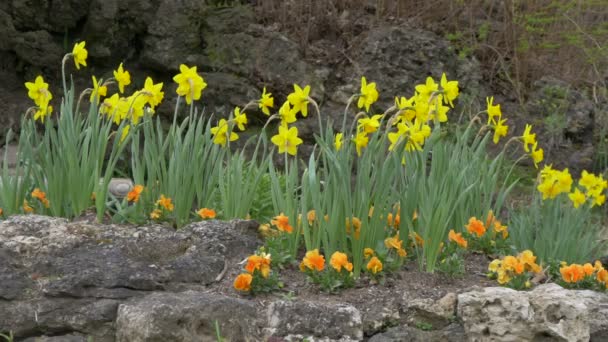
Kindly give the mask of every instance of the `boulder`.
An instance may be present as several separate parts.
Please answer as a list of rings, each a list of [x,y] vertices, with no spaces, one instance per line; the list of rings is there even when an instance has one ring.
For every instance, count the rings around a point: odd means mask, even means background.
[[[515,341],[559,340],[568,341],[587,341],[592,337],[597,338],[606,336],[606,331],[608,297],[604,294],[590,291],[574,291],[565,289],[555,284],[543,284],[528,292],[521,292],[506,288],[486,288],[458,295],[458,316],[463,322],[466,335],[470,340]]]

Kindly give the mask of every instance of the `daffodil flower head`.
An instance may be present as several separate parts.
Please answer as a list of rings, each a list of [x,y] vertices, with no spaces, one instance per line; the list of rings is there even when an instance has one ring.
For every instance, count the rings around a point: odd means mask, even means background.
[[[178,75],[174,76],[173,80],[179,85],[176,91],[179,96],[185,97],[187,104],[191,104],[193,100],[199,100],[201,96],[202,92],[207,86],[204,80],[197,72],[197,67],[195,66],[190,68],[182,63],[180,66],[180,72]]]
[[[505,123],[507,119],[499,119],[495,126],[494,127],[494,132],[493,141],[495,145],[499,142],[500,138],[506,136],[508,132],[508,127]]]
[[[531,150],[530,155],[532,158],[536,169],[537,167],[538,169],[538,165],[544,158],[544,150],[541,148],[537,148],[537,142],[535,141],[533,145]]]
[[[355,144],[356,149],[358,157],[359,156],[361,156],[362,152],[362,148],[366,147],[369,143],[369,139],[367,135],[364,131],[359,131],[353,139],[353,141]]]
[[[494,124],[496,125],[500,119],[502,115],[500,107],[500,105],[494,105],[493,102],[494,98],[492,97],[488,97],[486,98],[487,108],[488,120],[488,124]]]
[[[338,151],[342,148],[343,140],[343,133],[337,133],[335,137],[334,145],[336,150],[337,151]]]
[[[51,115],[52,111],[53,111],[53,107],[47,104],[45,104],[45,105],[38,108],[34,115],[34,120],[36,120],[40,119],[41,122],[44,123],[45,118]]]
[[[247,117],[245,112],[240,113],[242,112],[241,111],[239,107],[235,107],[234,112],[234,121],[239,129],[239,130],[243,131],[245,130],[245,126],[248,122]]]
[[[37,76],[34,82],[26,82],[25,86],[28,90],[28,95],[34,102],[37,106],[41,107],[45,107],[49,103],[52,98],[52,95],[48,89],[48,83],[44,82],[43,76]]]
[[[441,79],[440,83],[443,93],[443,100],[453,108],[454,107],[453,102],[458,96],[459,94],[458,81],[448,81],[445,73],[443,73]]]
[[[568,196],[572,203],[574,207],[574,208],[578,208],[581,205],[585,203],[586,199],[586,197],[583,192],[581,192],[579,188],[575,188],[574,192],[568,194]]]
[[[377,131],[380,126],[380,119],[381,119],[383,115],[381,114],[376,114],[378,115],[374,115],[371,117],[366,117],[358,120],[358,126],[366,133],[372,133],[376,131]]]
[[[303,90],[298,84],[294,84],[294,92],[288,95],[287,99],[288,99],[289,103],[293,106],[293,110],[296,115],[300,111],[305,118],[307,115],[307,111],[309,100],[310,86],[306,85]]]
[[[115,79],[118,84],[119,90],[120,93],[124,93],[124,87],[130,84],[131,82],[130,72],[124,70],[123,67],[123,63],[120,63],[118,69],[113,71],[113,74]]]
[[[412,96],[409,100],[405,97],[395,97],[395,106],[400,110],[398,114],[400,121],[412,121],[416,117],[415,102],[415,96]],[[396,125],[398,121],[394,123]]]
[[[81,41],[83,42],[77,43],[74,46],[71,54],[74,59],[75,65],[77,69],[80,69],[80,65],[87,67],[86,60],[88,56],[88,52],[85,47],[86,41]]]
[[[297,146],[303,143],[303,140],[298,137],[298,131],[297,127],[293,127],[289,128],[287,126],[281,125],[277,134],[271,138],[271,142],[277,146],[279,150],[277,151],[280,153],[287,153],[291,155],[295,156],[297,152]]]
[[[161,103],[164,97],[164,92],[162,91],[163,83],[154,84],[152,78],[147,77],[144,84],[144,87],[141,91],[142,95],[153,112],[157,106]]]
[[[369,112],[370,106],[377,101],[379,95],[376,89],[376,83],[372,82],[368,84],[366,78],[362,75],[361,82],[361,88],[359,97],[357,105],[359,109],[365,107],[366,112]]]
[[[524,145],[524,149],[526,153],[530,152],[530,148],[529,147],[530,145],[534,145],[536,142],[536,134],[532,133],[531,132],[532,126],[528,124],[526,124],[524,132],[522,136],[521,137],[523,141]]]
[[[120,97],[118,93],[117,93],[112,95],[112,96],[105,99],[104,100],[100,106],[99,110],[101,114],[105,115],[109,118],[107,119],[112,119],[118,124],[120,123],[121,119],[116,120],[114,117],[117,114],[119,99],[120,101]]]
[[[269,115],[270,115],[270,113],[269,108],[273,108],[274,106],[274,98],[273,98],[271,93],[267,93],[266,91],[266,87],[264,87],[263,90],[260,100],[258,101],[258,105],[264,114]]]
[[[101,96],[105,97],[107,94],[107,88],[106,86],[101,84],[101,79],[99,83],[95,76],[92,76],[93,86],[93,88],[90,97],[90,102],[93,103],[99,104]]]
[[[218,145],[225,147],[228,140],[230,141],[234,141],[238,139],[238,135],[236,133],[232,132],[232,128],[230,127],[229,122],[224,119],[220,119],[217,126],[211,128],[210,132],[214,137],[213,142]]]
[[[429,110],[428,119],[433,120],[437,119],[440,122],[448,122],[447,112],[451,109],[447,106],[444,106],[442,101],[443,95],[436,95],[435,100],[429,104]]]
[[[424,99],[428,101],[432,94],[438,90],[438,84],[436,83],[435,82],[433,78],[429,76],[426,80],[425,84],[420,84],[415,86],[415,89],[418,94]]]
[[[297,110],[296,112],[295,108],[292,109],[289,101],[285,101],[279,110],[279,115],[281,119],[282,125],[286,125],[290,123],[292,123],[296,121],[296,116]]]

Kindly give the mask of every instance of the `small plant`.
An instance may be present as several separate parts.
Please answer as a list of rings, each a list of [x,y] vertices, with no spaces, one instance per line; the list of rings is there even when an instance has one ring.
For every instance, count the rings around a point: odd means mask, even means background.
[[[565,262],[560,262],[559,267],[555,267],[551,270],[554,272],[559,268],[559,275],[562,277],[557,277],[559,284],[567,288],[588,289],[603,291],[608,290],[608,270],[604,269],[602,263],[598,260],[592,265],[591,263],[579,264],[571,264],[569,265]]]
[[[5,342],[13,342],[14,340],[14,336],[12,331],[11,330],[8,334],[8,335],[1,333],[0,332],[0,337],[4,338],[5,340]]]
[[[272,260],[270,254],[265,253],[265,249],[263,247],[254,254],[248,257],[245,269],[246,272],[238,275],[234,282],[234,288],[238,291],[254,295],[258,293],[271,292],[279,289],[282,285],[278,278],[278,274],[271,269],[271,264]]]
[[[328,292],[333,293],[340,289],[354,286],[353,269],[353,264],[349,262],[346,254],[336,251],[332,255],[329,263],[331,267],[327,269],[325,267],[325,257],[316,249],[307,252],[300,265],[300,270],[305,273],[312,282],[321,286],[322,289]]]
[[[529,250],[527,250],[516,256],[508,255],[500,259],[496,259],[491,262],[488,268],[489,272],[488,276],[493,279],[497,279],[498,283],[518,290],[530,288],[532,285],[531,280],[533,276],[542,272],[541,266],[536,263],[536,256]]]

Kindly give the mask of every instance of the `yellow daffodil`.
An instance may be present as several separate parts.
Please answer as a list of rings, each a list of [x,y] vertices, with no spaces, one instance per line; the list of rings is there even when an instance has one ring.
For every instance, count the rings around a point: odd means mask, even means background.
[[[88,52],[85,48],[86,41],[82,41],[82,42],[75,44],[71,53],[75,63],[76,68],[79,69],[81,65],[87,67],[86,60],[88,56]]]
[[[586,201],[586,197],[583,192],[581,192],[577,187],[573,193],[568,194],[569,199],[572,201],[574,208],[577,208]]]
[[[144,88],[140,91],[153,112],[157,106],[161,103],[164,97],[164,93],[162,90],[163,84],[162,82],[155,84],[154,83],[151,77],[147,77],[144,84]]]
[[[432,94],[438,90],[438,84],[436,83],[435,82],[433,78],[429,76],[426,80],[426,83],[417,85],[415,87],[416,92],[418,92],[420,96],[428,101]]]
[[[122,143],[126,138],[127,137],[130,130],[130,125],[126,125],[123,129],[121,133],[120,143]]]
[[[443,73],[441,79],[440,83],[443,93],[443,100],[453,108],[454,107],[453,102],[458,96],[459,94],[458,81],[448,81],[445,73]]]
[[[179,85],[176,91],[179,96],[185,97],[186,103],[191,104],[193,100],[199,100],[201,96],[202,92],[207,86],[204,80],[197,72],[197,67],[195,66],[190,68],[182,63],[180,66],[180,73],[172,78]]]
[[[238,139],[238,135],[232,131],[228,123],[225,119],[221,119],[216,127],[212,127],[210,131],[214,137],[213,142],[218,145],[225,147],[228,139],[231,141],[234,141]],[[228,136],[229,127],[230,128],[230,132]]]
[[[282,125],[286,125],[290,123],[292,123],[296,121],[296,114],[297,112],[293,109],[291,108],[290,103],[289,101],[285,101],[279,110],[279,117],[280,115]]]
[[[381,119],[383,115],[381,114],[376,114],[378,115],[374,115],[371,117],[366,117],[358,120],[358,127],[363,129],[362,130],[367,134],[375,132],[380,126],[380,119]]]
[[[541,147],[537,149],[537,142],[535,141],[533,145],[531,150],[530,155],[532,158],[536,169],[537,167],[538,169],[538,165],[544,158],[544,151]]]
[[[494,98],[492,97],[487,97],[486,100],[487,104],[488,124],[493,124],[497,125],[502,115],[500,107],[500,105],[494,105],[493,102]]]
[[[107,93],[107,87],[98,83],[98,82],[95,76],[92,76],[93,86],[93,88],[90,97],[90,102],[93,103],[99,104],[100,99],[102,96],[105,97]]]
[[[297,84],[294,84],[294,92],[290,93],[287,98],[289,102],[293,107],[294,116],[300,111],[305,118],[307,115],[307,111],[309,100],[310,86],[308,85],[304,87],[304,89],[300,88]]]
[[[361,156],[362,150],[362,148],[366,147],[369,141],[369,139],[365,133],[366,132],[358,132],[353,140],[355,144],[356,149],[358,156]]]
[[[395,105],[399,110],[398,116],[400,121],[412,121],[416,117],[415,102],[414,104],[415,98],[414,96],[409,99],[405,97],[395,97]],[[397,125],[397,122],[393,123]]]
[[[442,102],[443,95],[437,95],[435,100],[429,105],[428,120],[435,120],[435,118],[440,122],[448,122],[447,112],[451,109],[447,106],[444,106]]]
[[[529,146],[531,145],[535,145],[536,143],[536,134],[531,133],[532,126],[528,124],[526,124],[524,132],[522,136],[521,137],[523,141],[524,147],[524,151],[526,152],[530,152],[530,150]]]
[[[547,199],[553,199],[561,193],[569,193],[573,182],[572,178],[567,168],[561,171],[555,170],[550,167],[552,166],[545,166],[541,172],[541,176],[540,174],[541,181],[537,188],[537,189],[542,195],[543,200]]]
[[[34,116],[34,120],[36,120],[40,119],[41,122],[44,123],[45,118],[51,115],[52,111],[53,111],[53,107],[47,104],[47,105],[42,107],[38,107],[38,109],[35,113]]]
[[[120,115],[123,119],[126,118],[130,120],[134,124],[138,124],[139,120],[143,117],[144,113],[144,107],[146,103],[146,99],[139,90],[124,100],[119,101],[119,109]]]
[[[337,151],[339,151],[341,149],[343,142],[343,133],[337,133],[335,137],[334,145],[336,150]]]
[[[274,98],[273,98],[271,93],[267,93],[266,91],[266,87],[263,87],[263,92],[259,101],[258,102],[259,107],[265,115],[270,115],[269,107],[271,109],[274,105]]]
[[[235,107],[234,112],[234,121],[239,129],[239,130],[243,131],[245,130],[245,126],[248,122],[247,117],[245,112],[240,113],[242,112],[241,111],[239,107]]]
[[[131,82],[130,72],[124,70],[123,68],[123,64],[121,62],[118,68],[118,69],[113,71],[113,74],[115,79],[118,84],[120,94],[124,92],[124,87],[130,84]]]
[[[272,143],[278,146],[278,153],[287,153],[291,155],[295,156],[297,152],[297,146],[303,143],[303,140],[298,137],[298,131],[297,127],[293,127],[289,128],[283,125],[279,127],[279,131],[276,135],[271,138]]]
[[[357,105],[359,109],[365,107],[366,112],[369,112],[370,106],[375,102],[376,102],[379,96],[378,92],[376,89],[376,83],[374,82],[368,84],[366,78],[362,76],[361,81],[361,88],[359,97]]]
[[[507,119],[499,119],[495,126],[494,127],[494,132],[493,141],[496,145],[498,143],[500,138],[506,136],[508,132],[508,127],[505,123]]]
[[[43,76],[37,76],[34,82],[26,82],[25,86],[28,90],[28,95],[34,102],[37,106],[42,107],[46,107],[49,102],[52,98],[52,95],[48,89],[48,83],[44,82]]]

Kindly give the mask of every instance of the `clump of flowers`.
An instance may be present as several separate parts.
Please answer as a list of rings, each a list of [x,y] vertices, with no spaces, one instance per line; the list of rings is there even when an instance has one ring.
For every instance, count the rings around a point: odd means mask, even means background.
[[[467,248],[490,254],[505,250],[509,248],[507,241],[509,234],[507,226],[502,224],[495,216],[491,209],[487,215],[484,221],[480,220],[475,217],[471,217],[465,227],[465,232],[461,233],[450,232],[448,240],[453,241],[463,248]]]
[[[493,260],[489,265],[488,269],[490,273],[488,275],[490,278],[497,279],[498,283],[502,285],[516,289],[523,289],[532,287],[531,279],[536,275],[542,272],[541,266],[536,263],[536,257],[531,250],[526,250],[516,256],[508,255],[500,259]]]
[[[353,264],[348,260],[348,256],[344,253],[337,251],[332,254],[329,263],[330,267],[326,268],[324,255],[320,254],[318,248],[307,252],[300,264],[300,270],[305,273],[312,282],[321,286],[323,290],[333,293],[340,289],[354,286],[353,269]]]
[[[160,197],[155,203],[155,208],[150,215],[150,218],[154,220],[160,220],[165,217],[169,213],[171,213],[174,209],[174,205],[171,198],[166,197],[162,193]]]
[[[270,292],[275,290],[282,286],[279,280],[277,274],[273,272],[271,268],[272,260],[271,255],[266,253],[263,247],[258,251],[246,259],[245,272],[237,276],[233,285],[237,291],[253,294],[264,292]]]
[[[560,276],[561,274],[560,284],[568,288],[578,288],[602,290],[608,290],[608,271],[603,266],[601,262],[598,260],[592,265],[591,263],[579,264],[574,263],[569,265],[563,261],[561,264],[559,270]]]
[[[212,219],[216,218],[216,211],[213,209],[206,208],[202,208],[197,211],[197,215],[202,219]]]

